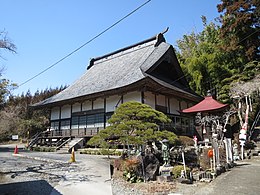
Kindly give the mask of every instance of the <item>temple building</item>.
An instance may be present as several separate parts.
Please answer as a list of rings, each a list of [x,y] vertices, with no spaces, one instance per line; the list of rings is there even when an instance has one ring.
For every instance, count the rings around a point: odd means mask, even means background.
[[[119,105],[128,101],[135,101],[147,104],[153,108],[167,114],[172,120],[171,128],[179,134],[192,135],[193,128],[193,118],[188,117],[183,115],[180,111],[189,107],[199,102],[202,98],[191,90],[178,62],[173,46],[167,43],[162,33],[143,41],[105,55],[104,56],[91,59],[86,71],[82,76],[66,89],[55,95],[41,102],[34,104],[33,107],[38,109],[42,108],[46,108],[50,109],[50,131],[52,136],[71,136],[90,137],[96,134],[99,130],[103,129],[108,125],[107,121],[111,116]]]

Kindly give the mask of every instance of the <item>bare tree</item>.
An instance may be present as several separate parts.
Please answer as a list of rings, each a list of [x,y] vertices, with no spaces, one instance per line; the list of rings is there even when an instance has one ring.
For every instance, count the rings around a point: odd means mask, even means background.
[[[240,82],[234,83],[232,86],[231,84],[230,95],[233,98],[242,98],[246,96],[248,96],[254,93],[255,92],[260,92],[260,74],[253,79],[247,82]]]
[[[1,31],[0,34],[0,49],[8,50],[9,51],[13,53],[16,53],[16,49],[18,49],[16,47],[10,40],[7,36],[8,33],[5,31]]]
[[[3,103],[4,103],[7,96],[11,94],[9,93],[13,90],[12,89],[16,87],[16,84],[11,83],[8,79],[2,78],[3,70],[4,72],[4,67],[0,67],[0,110],[2,107]],[[16,47],[10,40],[7,36],[7,32],[5,31],[0,31],[0,58],[4,59],[1,53],[2,50],[6,50],[13,53],[16,53]]]

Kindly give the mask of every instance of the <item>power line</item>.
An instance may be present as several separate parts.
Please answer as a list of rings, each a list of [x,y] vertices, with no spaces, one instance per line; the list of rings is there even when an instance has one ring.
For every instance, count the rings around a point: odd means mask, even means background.
[[[21,83],[17,88],[18,88],[27,83],[35,78],[39,76],[48,70],[55,66],[81,49],[99,37],[112,28],[133,14],[147,4],[152,0],[147,0],[147,1],[129,13],[114,23],[98,34],[92,38],[88,41],[83,44],[79,47],[74,50],[59,60],[51,65],[34,76]]]
[[[237,43],[239,44],[254,34],[260,31],[260,29],[259,29],[255,31],[244,38]]]

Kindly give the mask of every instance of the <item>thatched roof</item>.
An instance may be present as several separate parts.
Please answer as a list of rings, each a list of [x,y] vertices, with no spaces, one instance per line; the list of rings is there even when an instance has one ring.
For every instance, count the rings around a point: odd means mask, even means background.
[[[102,96],[115,94],[126,88],[136,87],[141,84],[144,85],[148,81],[145,79],[151,79],[163,87],[169,88],[169,90],[176,90],[186,94],[188,97],[197,99],[199,97],[190,90],[186,81],[180,68],[172,46],[166,42],[162,34],[160,34],[151,38],[136,44],[97,58],[92,59],[88,68],[84,75],[63,91],[43,101],[32,105],[35,107],[62,105],[64,103],[70,103],[87,99],[96,98]],[[176,70],[175,73],[179,75],[171,75],[175,78],[183,77],[176,83],[172,84],[154,77],[154,70],[159,63],[158,62],[165,58],[169,58],[169,56],[173,56],[174,64]],[[177,85],[182,81],[181,87]],[[184,90],[180,88],[185,88]]]

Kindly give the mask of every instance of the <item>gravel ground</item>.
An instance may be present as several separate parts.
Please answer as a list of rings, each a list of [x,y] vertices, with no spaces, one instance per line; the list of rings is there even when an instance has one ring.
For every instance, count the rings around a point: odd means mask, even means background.
[[[69,154],[46,153],[25,151],[19,148],[19,154],[25,157],[17,156],[13,156],[12,154],[14,150],[12,147],[0,146],[0,194],[9,195],[33,195],[37,194],[44,195],[50,195],[62,194],[66,195],[75,194],[87,194],[108,195],[112,193],[109,169],[109,160],[101,156],[93,156],[76,154],[76,163],[68,163],[71,155]]]
[[[176,182],[163,183],[149,182],[145,184],[144,183],[138,184],[130,184],[120,179],[113,179],[111,183],[112,185],[113,195],[167,195],[171,194],[180,195],[194,195],[197,190],[202,188],[208,185],[209,184],[204,183],[184,184],[183,184]]]
[[[165,195],[173,194],[178,195],[216,195],[220,194],[225,195],[256,195],[260,194],[260,187],[259,183],[260,179],[260,174],[258,174],[260,171],[260,158],[258,157],[251,159],[247,159],[243,161],[236,161],[237,165],[229,171],[223,173],[210,183],[196,182],[192,184],[187,184],[175,183],[170,186],[155,184],[151,182],[146,184],[146,188],[139,184],[130,184],[118,179],[112,180],[113,194],[116,195]],[[160,191],[161,188],[167,189],[168,187],[172,190]]]
[[[113,180],[110,180],[109,167],[109,162],[107,157],[76,154],[76,163],[69,164],[70,154],[42,153],[27,152],[19,149],[20,154],[27,156],[27,158],[16,157],[12,156],[13,148],[0,146],[0,194],[3,195],[50,195],[90,194],[99,195],[161,195],[176,194],[174,195],[218,194],[219,190],[229,189],[226,194],[230,195],[243,194],[259,194],[260,189],[257,181],[260,181],[260,175],[254,173],[260,170],[260,159],[255,159],[238,162],[238,166],[219,176],[211,184],[198,182],[191,185],[176,183],[163,183],[159,184],[154,182],[131,184],[121,179],[114,174]],[[34,159],[39,156],[44,160]],[[239,189],[241,189],[248,189],[245,191]]]
[[[112,184],[112,191],[113,195],[143,195],[143,192],[138,189],[133,185],[127,185],[127,183],[119,179],[112,179],[111,186]]]

